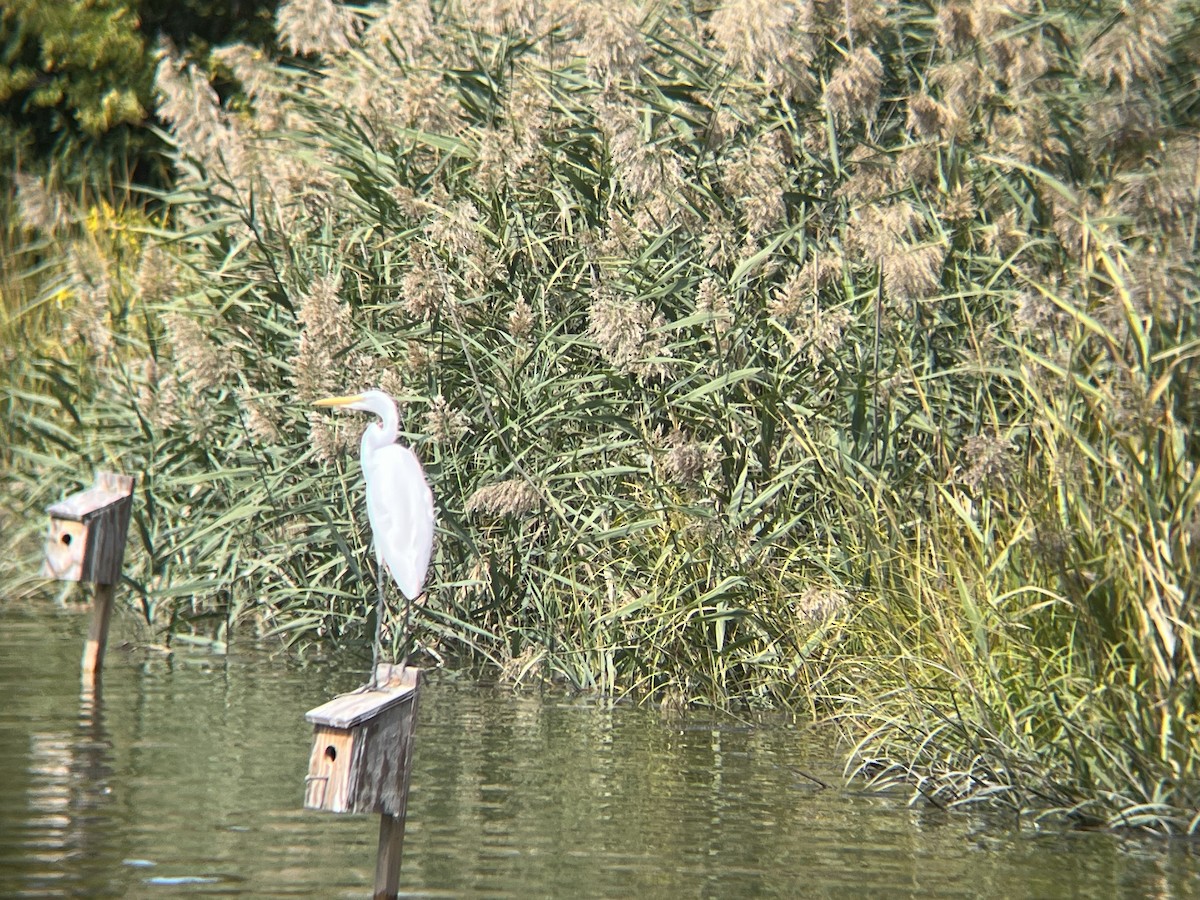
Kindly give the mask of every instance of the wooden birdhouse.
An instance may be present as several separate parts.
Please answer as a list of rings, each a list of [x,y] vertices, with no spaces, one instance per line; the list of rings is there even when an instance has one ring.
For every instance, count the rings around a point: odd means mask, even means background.
[[[94,487],[74,494],[47,508],[51,521],[45,548],[45,559],[42,571],[44,576],[66,581],[87,581],[110,586],[119,581],[132,503],[133,477],[104,472],[98,474]]]
[[[420,678],[419,669],[384,664],[378,667],[375,684],[338,697],[308,712],[305,719],[315,726],[307,779],[304,807],[342,813],[379,813],[403,819],[405,815]]]

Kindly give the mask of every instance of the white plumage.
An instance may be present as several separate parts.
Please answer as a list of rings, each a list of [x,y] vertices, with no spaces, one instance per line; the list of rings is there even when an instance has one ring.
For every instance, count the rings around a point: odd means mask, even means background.
[[[380,420],[368,425],[361,438],[360,455],[366,487],[366,506],[377,558],[387,569],[406,598],[414,601],[422,592],[432,551],[435,518],[433,496],[422,466],[412,450],[396,443],[400,419],[393,399],[383,391],[371,390],[361,394],[320,400],[316,405],[355,409],[374,413]]]

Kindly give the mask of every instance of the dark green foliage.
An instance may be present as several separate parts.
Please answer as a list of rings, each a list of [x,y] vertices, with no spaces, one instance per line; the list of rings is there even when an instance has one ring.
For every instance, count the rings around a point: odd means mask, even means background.
[[[152,47],[161,39],[168,39],[176,47],[197,59],[205,59],[213,47],[233,43],[247,43],[270,52],[275,48],[274,14],[280,0],[134,0],[142,32]]]
[[[165,39],[203,62],[214,45],[242,41],[270,50],[274,47],[273,18],[277,0],[14,0],[0,8],[0,158],[14,160],[26,171],[43,173],[53,168],[59,181],[72,185],[116,183],[163,183],[168,176],[160,160],[164,147],[149,129],[154,122],[153,80],[159,43]]]
[[[58,155],[68,168],[94,157],[100,145],[125,149],[146,117],[153,69],[137,17],[127,0],[66,0],[54,4],[40,0],[12,0],[0,12],[0,44],[4,52],[0,64],[0,148],[7,158],[15,153],[35,170],[48,158]]]

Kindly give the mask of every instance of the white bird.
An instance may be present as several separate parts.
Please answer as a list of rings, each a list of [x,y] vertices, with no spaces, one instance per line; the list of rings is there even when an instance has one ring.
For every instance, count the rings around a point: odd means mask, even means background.
[[[355,409],[375,414],[380,420],[368,425],[361,438],[360,459],[365,480],[367,512],[380,571],[380,606],[377,627],[382,624],[382,570],[385,566],[408,601],[415,600],[422,592],[432,551],[435,518],[433,496],[421,464],[411,449],[397,443],[399,420],[397,408],[391,396],[381,390],[369,390],[360,394],[323,399],[316,402],[316,406]]]

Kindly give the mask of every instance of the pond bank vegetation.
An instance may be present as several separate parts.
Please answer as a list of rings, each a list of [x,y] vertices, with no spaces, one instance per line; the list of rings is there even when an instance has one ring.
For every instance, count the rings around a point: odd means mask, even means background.
[[[304,63],[277,64],[247,45],[213,53],[242,91],[224,105],[196,66],[164,46],[158,74],[159,107],[176,153],[174,190],[148,203],[65,202],[37,178],[16,181],[4,271],[6,513],[33,534],[39,508],[96,465],[139,475],[127,596],[154,627],[225,637],[237,627],[335,647],[366,640],[373,578],[354,453],[357,422],[314,414],[312,399],[378,385],[401,399],[403,427],[434,483],[440,526],[429,588],[416,613],[419,645],[444,656],[488,661],[516,682],[538,678],[671,704],[788,704],[840,722],[855,743],[850,769],[880,784],[909,784],[940,805],[982,801],[1066,814],[1084,824],[1192,832],[1200,825],[1196,542],[1200,539],[1197,414],[1200,5],[1195,2],[830,2],[620,5],[594,0],[350,7],[296,0],[279,6],[280,45]]]

